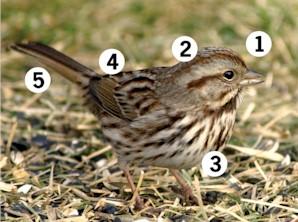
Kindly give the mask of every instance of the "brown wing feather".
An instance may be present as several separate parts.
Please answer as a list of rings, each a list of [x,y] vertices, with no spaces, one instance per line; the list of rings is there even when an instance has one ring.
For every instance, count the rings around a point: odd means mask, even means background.
[[[118,84],[115,80],[110,78],[107,76],[108,77],[103,77],[99,79],[91,79],[90,83],[89,84],[89,94],[91,94],[93,100],[98,101],[99,104],[106,112],[118,117],[122,119],[127,119],[123,114],[114,96],[114,92],[116,87]]]
[[[148,113],[157,108],[159,104],[159,100],[155,94],[155,75],[151,75],[147,70],[142,70],[134,72],[121,73],[117,75],[109,76],[104,76],[97,80],[91,80],[89,86],[89,92],[94,99],[99,101],[102,108],[107,112],[122,119],[130,121]]]

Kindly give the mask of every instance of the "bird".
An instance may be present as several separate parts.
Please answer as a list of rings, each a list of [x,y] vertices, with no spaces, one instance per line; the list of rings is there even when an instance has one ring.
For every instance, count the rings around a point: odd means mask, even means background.
[[[113,75],[105,74],[99,74],[90,68],[49,46],[38,42],[30,42],[26,43],[15,43],[10,47],[13,49],[36,58],[40,62],[49,67],[78,86],[82,92],[83,106],[87,107],[98,119],[101,124],[102,132],[107,143],[111,145],[118,159],[119,166],[123,171],[130,187],[136,198],[136,208],[141,209],[143,205],[143,200],[137,192],[130,170],[129,166],[154,166],[168,168],[181,186],[186,199],[197,200],[191,188],[181,176],[179,170],[199,166],[203,156],[210,151],[215,150],[221,151],[231,137],[236,117],[236,112],[241,102],[242,91],[245,87],[263,82],[263,75],[249,69],[241,57],[233,50],[221,47],[205,47],[199,49],[196,56],[190,62],[179,62],[171,66],[155,67],[131,71],[123,71]]]

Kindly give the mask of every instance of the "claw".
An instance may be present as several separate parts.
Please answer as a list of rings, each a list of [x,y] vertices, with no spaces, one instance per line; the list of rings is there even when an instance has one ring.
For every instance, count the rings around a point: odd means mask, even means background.
[[[178,171],[173,169],[170,169],[171,172],[174,176],[181,187],[183,193],[184,199],[185,197],[185,201],[189,206],[191,203],[191,201],[197,205],[199,205],[199,202],[197,198],[193,193],[193,191],[191,187],[186,183],[184,179],[180,176]]]

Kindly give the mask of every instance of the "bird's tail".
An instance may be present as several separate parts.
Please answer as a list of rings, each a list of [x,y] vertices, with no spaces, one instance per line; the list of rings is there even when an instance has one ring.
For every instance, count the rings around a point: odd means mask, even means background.
[[[69,80],[80,85],[87,85],[91,77],[100,76],[96,72],[62,53],[48,46],[41,43],[33,42],[27,43],[18,43],[11,46],[11,48],[20,52],[27,54],[36,58],[43,64],[44,64],[51,68]]]

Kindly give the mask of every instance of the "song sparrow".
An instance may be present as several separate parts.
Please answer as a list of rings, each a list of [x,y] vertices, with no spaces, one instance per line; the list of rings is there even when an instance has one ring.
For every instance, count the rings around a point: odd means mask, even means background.
[[[103,134],[117,155],[119,164],[124,171],[133,192],[135,192],[135,187],[128,169],[128,165],[147,165],[170,168],[177,180],[181,184],[187,195],[194,198],[189,187],[178,174],[177,169],[188,168],[199,165],[203,155],[211,150],[221,150],[230,138],[235,120],[236,110],[239,105],[239,97],[243,87],[262,82],[262,76],[248,69],[243,60],[231,49],[210,47],[199,50],[197,55],[191,62],[179,63],[170,67],[159,67],[133,71],[122,72],[115,75],[100,75],[91,69],[48,46],[32,42],[27,44],[15,44],[11,48],[33,56],[79,86],[83,92],[84,103],[101,122]],[[141,206],[141,200],[137,194],[137,205]]]

